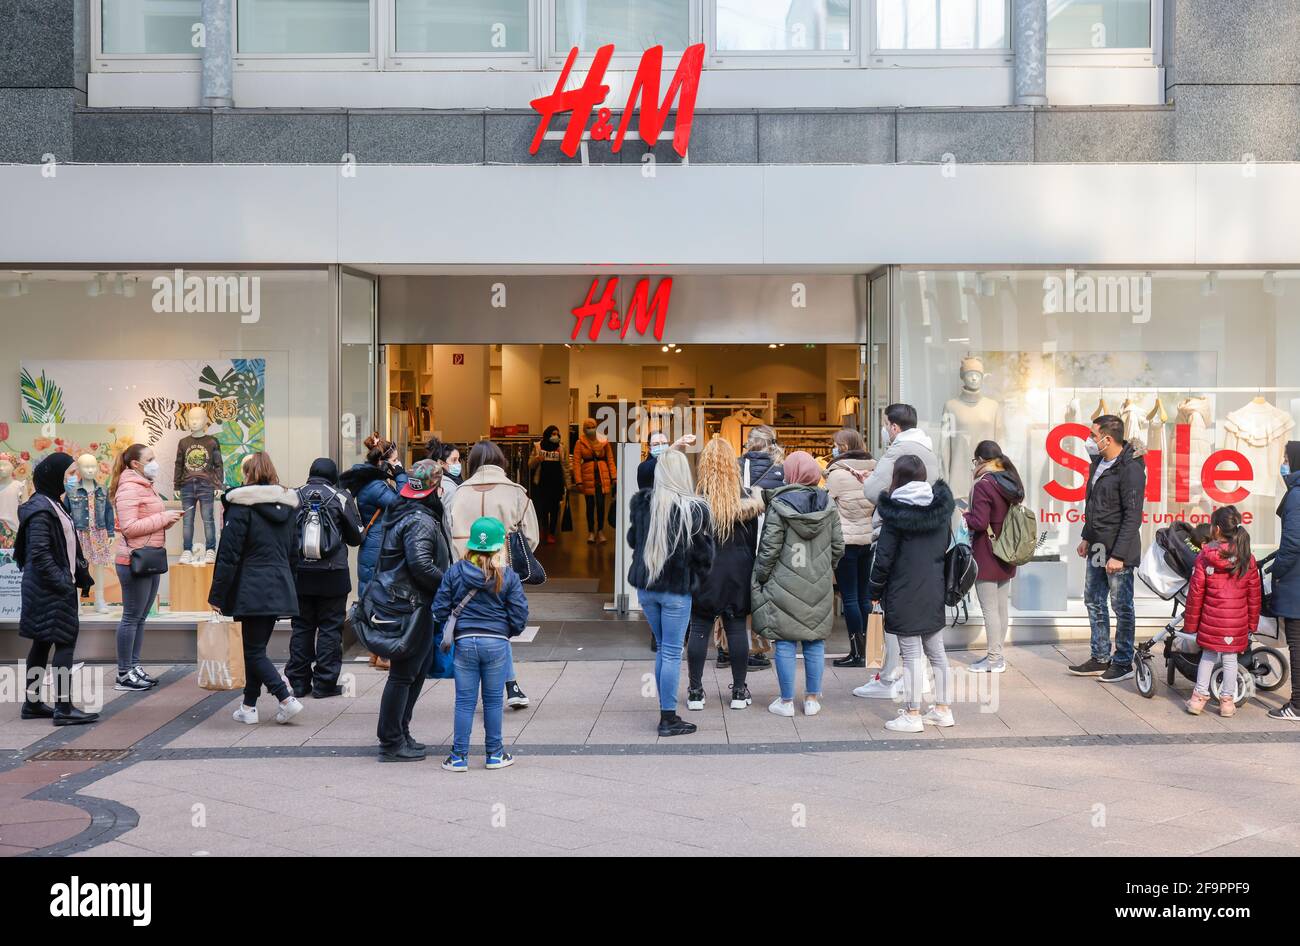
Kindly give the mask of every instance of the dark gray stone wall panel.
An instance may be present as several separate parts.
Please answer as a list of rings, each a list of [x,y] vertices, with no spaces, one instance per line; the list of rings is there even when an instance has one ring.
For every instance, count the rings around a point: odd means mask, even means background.
[[[891,163],[894,158],[896,121],[894,112],[778,112],[758,114],[758,156],[761,163]]]
[[[1176,84],[1257,83],[1300,83],[1300,5],[1294,0],[1168,0],[1165,15],[1172,13],[1173,21],[1171,28]]]
[[[68,162],[74,158],[72,116],[80,93],[71,89],[0,89],[0,162],[40,163],[44,154],[53,154],[59,162]]]
[[[81,110],[73,114],[74,152],[79,163],[210,163],[213,159],[212,134],[212,114],[207,111],[184,112],[93,110]]]
[[[0,0],[0,88],[85,88],[85,52],[81,51],[80,74],[78,79],[78,29],[87,28],[77,8],[86,0]]]
[[[959,163],[1029,162],[1033,160],[1033,111],[1026,109],[1001,109],[1003,110],[903,111],[897,115],[897,159],[900,163],[917,162],[942,162],[946,154],[951,154]]]
[[[1258,161],[1300,161],[1300,86],[1245,86],[1225,85],[1213,86],[1179,85],[1176,90],[1175,159],[1179,161],[1236,162],[1251,154]]]
[[[213,138],[213,160],[218,163],[339,163],[347,149],[347,117],[345,113],[215,111],[212,118]]]
[[[1175,114],[1171,108],[1146,109],[1048,109],[1035,113],[1035,161],[1051,163],[1093,162],[1098,163],[1172,161],[1174,157],[1174,136]]]
[[[348,115],[348,149],[360,163],[399,163],[478,164],[484,161],[484,115],[376,112],[355,112]]]
[[[758,117],[756,113],[697,113],[694,117],[688,153],[689,160],[693,163],[728,164],[751,164],[758,162],[758,136],[757,127]]]

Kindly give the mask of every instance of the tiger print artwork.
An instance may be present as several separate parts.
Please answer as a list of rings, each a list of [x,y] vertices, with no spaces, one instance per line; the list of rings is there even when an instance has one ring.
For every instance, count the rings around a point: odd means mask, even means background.
[[[214,424],[221,425],[236,418],[238,411],[238,398],[215,398],[209,401],[199,401],[179,402],[172,398],[154,397],[141,400],[138,405],[143,415],[143,423],[148,432],[147,445],[152,446],[158,442],[167,430],[187,430],[186,415],[193,407],[203,407]]]

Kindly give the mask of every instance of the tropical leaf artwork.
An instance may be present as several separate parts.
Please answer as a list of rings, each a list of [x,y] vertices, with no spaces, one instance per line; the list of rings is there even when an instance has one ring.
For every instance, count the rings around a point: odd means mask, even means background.
[[[34,379],[25,366],[21,369],[20,384],[22,403],[20,423],[63,423],[65,418],[62,388],[42,371],[39,379]]]
[[[238,417],[247,425],[255,424],[259,418],[264,397],[264,359],[241,359],[232,361],[232,366],[219,376],[211,365],[205,365],[200,374],[199,398],[206,400],[234,398],[238,405]]]
[[[265,449],[265,425],[259,418],[255,423],[246,426],[240,420],[230,421],[222,425],[220,432],[216,435],[222,454],[225,488],[232,488],[241,484],[242,480],[240,475],[242,460],[247,456]]]

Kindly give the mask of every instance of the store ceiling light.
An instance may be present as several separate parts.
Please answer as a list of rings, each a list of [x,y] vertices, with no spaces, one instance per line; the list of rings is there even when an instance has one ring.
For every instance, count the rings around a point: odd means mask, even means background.
[[[669,352],[670,348],[671,347],[667,345],[663,345],[661,348],[661,352],[665,353]]]
[[[775,343],[769,343],[768,347],[770,348],[768,349],[775,349],[779,346]]]
[[[676,347],[675,350],[675,354],[681,354],[683,349],[680,347]]]

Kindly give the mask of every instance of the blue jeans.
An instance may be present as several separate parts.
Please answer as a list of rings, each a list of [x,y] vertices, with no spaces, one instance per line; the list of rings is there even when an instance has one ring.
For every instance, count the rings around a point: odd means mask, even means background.
[[[214,487],[209,483],[192,480],[182,484],[181,493],[183,516],[183,549],[187,550],[192,547],[195,515],[195,507],[197,502],[203,516],[206,550],[216,550],[216,535],[214,513]]]
[[[775,663],[781,699],[788,701],[793,700],[795,695],[796,655],[799,642],[778,640],[774,642]],[[822,693],[825,652],[825,641],[802,641],[805,672],[805,695]]]
[[[455,698],[453,753],[463,757],[468,756],[474,716],[480,690],[482,694],[486,752],[489,756],[503,750],[502,720],[506,666],[509,659],[510,645],[507,639],[491,637],[461,637],[456,640],[454,660]]]
[[[1084,600],[1091,628],[1091,657],[1099,661],[1111,660],[1109,605],[1116,618],[1114,664],[1121,668],[1132,667],[1135,640],[1134,569],[1128,567],[1113,575],[1109,575],[1104,567],[1090,563],[1086,567],[1084,590]]]
[[[135,666],[139,665],[142,647],[144,623],[159,587],[160,575],[134,577],[128,565],[116,564],[115,569],[120,584],[123,603],[123,614],[116,632],[117,669],[119,673],[125,673]]]
[[[836,583],[841,595],[844,614],[848,632],[851,636],[865,632],[867,617],[870,612],[870,602],[867,598],[867,589],[873,556],[873,545],[845,545],[843,557],[835,568]]]
[[[655,667],[655,677],[661,711],[667,712],[676,710],[683,651],[691,613],[691,596],[645,590],[638,590],[638,597],[657,644]]]

